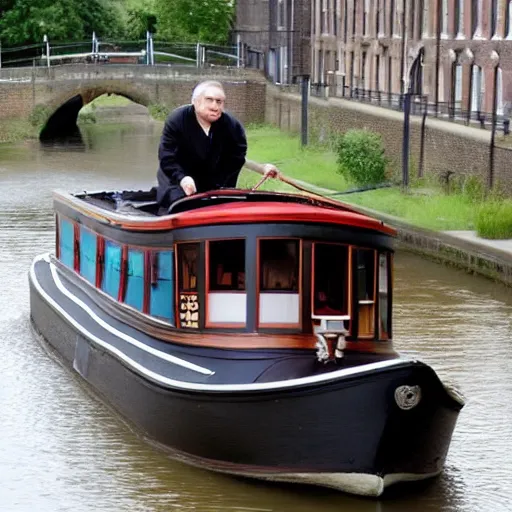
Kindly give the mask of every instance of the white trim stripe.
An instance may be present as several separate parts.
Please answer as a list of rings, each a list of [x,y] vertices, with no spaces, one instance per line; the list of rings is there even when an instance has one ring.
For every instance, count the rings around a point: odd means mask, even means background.
[[[240,391],[266,391],[290,388],[320,383],[328,383],[343,378],[366,373],[376,370],[390,368],[397,366],[403,366],[408,363],[414,362],[413,360],[400,358],[382,361],[339,370],[323,374],[274,382],[264,383],[234,384],[208,384],[180,381],[166,377],[150,370],[135,361],[115,347],[91,333],[70,315],[51,297],[46,293],[38,281],[35,272],[35,265],[37,261],[43,260],[51,266],[49,258],[47,254],[35,258],[30,269],[30,275],[32,282],[42,297],[77,330],[99,346],[110,352],[144,376],[161,385],[191,391],[227,392]],[[107,330],[115,329],[105,323]],[[80,300],[75,297],[75,302]]]

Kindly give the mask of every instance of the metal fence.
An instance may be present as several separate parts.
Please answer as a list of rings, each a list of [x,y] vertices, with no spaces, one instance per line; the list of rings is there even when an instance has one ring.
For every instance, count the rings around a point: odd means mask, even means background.
[[[507,135],[510,131],[510,118],[502,114],[496,114],[493,120],[493,113],[477,110],[465,110],[453,103],[447,102],[436,102],[429,101],[429,97],[425,95],[412,95],[411,110],[412,115],[425,115],[441,119],[479,127],[485,129],[494,129]],[[399,111],[403,111],[405,94],[379,91],[347,86],[339,86],[322,83],[311,83],[311,95],[320,98],[338,97],[353,100]]]
[[[148,32],[146,39],[130,41],[122,40],[100,39],[93,33],[91,40],[87,41],[57,42],[51,41],[45,36],[41,43],[13,48],[0,48],[0,67],[34,67],[43,66],[50,67],[55,65],[66,64],[92,63],[97,64],[135,64],[172,66],[173,65],[189,65],[199,67],[212,67],[216,66],[243,67],[243,49],[241,43],[225,46],[202,43],[185,43],[154,40],[152,34]]]

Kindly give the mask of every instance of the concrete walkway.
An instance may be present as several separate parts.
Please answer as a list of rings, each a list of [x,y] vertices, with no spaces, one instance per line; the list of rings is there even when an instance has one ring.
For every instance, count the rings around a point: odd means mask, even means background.
[[[483,247],[489,247],[497,249],[503,251],[512,255],[512,239],[500,240],[495,240],[485,239],[477,236],[475,231],[445,231],[445,233],[454,237],[481,245]]]

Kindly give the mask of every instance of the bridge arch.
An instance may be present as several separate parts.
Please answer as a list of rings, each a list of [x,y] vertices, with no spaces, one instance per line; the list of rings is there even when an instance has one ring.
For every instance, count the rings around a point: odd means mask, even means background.
[[[39,105],[37,108],[45,113],[46,120],[45,121],[39,137],[41,141],[57,138],[75,133],[77,129],[78,114],[83,107],[97,98],[105,94],[115,94],[126,98],[135,103],[148,107],[152,102],[151,96],[132,82],[124,82],[120,81],[120,83],[111,83],[72,87],[65,90],[54,96],[44,105]]]

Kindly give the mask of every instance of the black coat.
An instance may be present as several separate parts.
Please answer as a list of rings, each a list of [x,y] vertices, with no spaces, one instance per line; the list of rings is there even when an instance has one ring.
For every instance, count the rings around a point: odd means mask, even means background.
[[[225,112],[211,126],[209,135],[206,134],[198,122],[192,105],[186,105],[176,109],[167,117],[160,142],[158,154],[160,165],[157,175],[158,182],[157,199],[162,206],[166,206],[185,195],[179,183],[185,176],[193,177],[198,193],[225,187],[235,187],[239,173],[245,162],[247,143],[244,128],[233,116]]]

